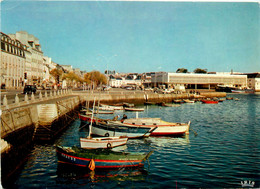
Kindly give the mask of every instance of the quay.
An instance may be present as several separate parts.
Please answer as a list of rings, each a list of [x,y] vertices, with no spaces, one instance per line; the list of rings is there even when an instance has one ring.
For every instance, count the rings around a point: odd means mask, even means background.
[[[24,100],[20,100],[18,96],[15,96],[14,103],[8,104],[8,101],[5,95],[2,101],[1,110],[1,168],[2,182],[3,182],[16,172],[17,169],[22,166],[25,161],[28,154],[32,148],[34,143],[39,143],[53,142],[55,138],[75,120],[78,116],[79,110],[81,106],[85,106],[87,101],[92,103],[95,98],[103,103],[113,104],[121,102],[125,102],[137,104],[142,104],[145,102],[171,102],[175,99],[183,99],[202,98],[225,97],[227,93],[213,92],[200,92],[200,95],[187,93],[179,94],[161,94],[145,91],[81,91],[62,90],[58,91],[50,91],[43,94],[41,92],[37,95],[32,94],[31,96],[25,95]]]

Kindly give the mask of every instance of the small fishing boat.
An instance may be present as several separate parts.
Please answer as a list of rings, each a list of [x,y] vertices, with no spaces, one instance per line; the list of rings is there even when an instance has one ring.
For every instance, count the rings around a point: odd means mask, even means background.
[[[131,138],[137,138],[148,137],[151,133],[152,131],[156,129],[156,126],[153,126],[152,130],[150,127],[141,127],[133,125],[125,125],[121,123],[121,121],[102,120],[97,118],[94,118],[93,121],[92,129],[92,133],[93,135],[109,137],[114,136],[112,137]]]
[[[127,138],[112,137],[94,138],[92,136],[92,129],[94,113],[93,114],[94,110],[93,108],[92,114],[91,120],[89,126],[89,133],[87,138],[80,138],[80,142],[81,148],[93,149],[102,148],[112,148],[118,146],[125,145],[127,141]],[[94,100],[94,105],[93,107],[95,106],[95,97]]]
[[[115,152],[110,150],[104,149],[98,149],[90,150],[77,147],[68,147],[56,146],[56,150],[59,163],[64,163],[82,167],[85,167],[90,169],[93,170],[96,168],[110,168],[133,167],[142,167],[144,166],[144,162],[148,159],[153,152],[152,151],[148,153],[135,153],[119,152]]]
[[[107,110],[111,111],[118,110],[122,110],[125,108],[122,106],[114,106],[101,104],[100,105],[98,108],[95,109],[103,110]]]
[[[184,102],[187,103],[195,103],[195,101],[194,100],[184,99]]]
[[[124,110],[127,111],[144,111],[144,108],[131,108],[125,107]]]
[[[201,100],[202,103],[209,104],[218,104],[218,101],[214,100]]]
[[[233,100],[233,97],[226,97],[226,100]]]
[[[144,105],[155,105],[157,103],[153,102],[144,102]]]
[[[184,103],[184,101],[180,99],[175,99],[177,100],[173,100],[174,103],[179,104]]]
[[[236,90],[231,90],[232,93],[252,93],[256,92],[252,89],[234,89]]]
[[[159,106],[168,107],[176,107],[181,105],[179,105],[169,103],[161,102],[163,103],[158,103]]]
[[[129,119],[125,119],[123,123],[118,122],[120,121],[115,121],[113,122],[117,122],[113,124],[118,124],[118,126],[122,126],[121,125],[132,127],[130,126],[137,126],[141,128],[143,127],[147,127],[151,128],[151,132],[150,136],[165,136],[178,135],[182,135],[189,134],[190,122],[190,121],[187,123],[180,123],[168,122],[164,121],[159,118],[131,118]],[[157,127],[156,128],[156,129],[153,128]]]
[[[113,148],[118,146],[125,145],[127,142],[128,138],[110,137],[102,137],[98,138],[80,138],[80,142],[81,148],[91,149],[104,148]]]
[[[115,112],[114,111],[102,110],[96,110],[95,109],[94,114],[114,114]],[[92,114],[92,110],[91,112],[88,112],[87,115],[88,115]]]

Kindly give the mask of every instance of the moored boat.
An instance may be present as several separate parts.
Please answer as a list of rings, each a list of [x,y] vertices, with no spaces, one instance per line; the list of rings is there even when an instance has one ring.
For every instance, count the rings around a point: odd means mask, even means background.
[[[184,102],[187,103],[195,103],[195,101],[194,100],[184,99]]]
[[[134,125],[140,127],[150,127],[152,131],[149,132],[151,132],[150,136],[165,136],[178,135],[182,135],[189,134],[190,121],[187,123],[180,123],[168,122],[164,121],[159,118],[131,118],[129,119],[125,119],[123,123],[116,121],[118,125],[132,126]],[[156,129],[153,128],[156,126]]]
[[[127,111],[144,111],[144,108],[129,108],[125,107],[124,110]]]
[[[80,138],[80,142],[81,148],[93,149],[102,148],[111,148],[123,145],[125,145],[127,141],[127,138],[112,137],[94,138],[92,136],[92,130],[94,114],[94,110],[93,108],[91,119],[89,126],[89,133],[87,138]],[[94,99],[94,106],[95,104],[95,97]]]
[[[144,163],[149,157],[152,153],[152,151],[148,153],[135,153],[119,152],[115,152],[110,150],[102,149],[90,150],[77,147],[68,147],[56,146],[56,149],[58,160],[61,163],[71,164],[77,166],[84,167],[88,168],[93,161],[94,161],[94,167],[97,168],[110,168],[133,167],[141,167],[145,164]]]
[[[92,134],[94,135],[110,137],[112,136],[115,137],[137,138],[148,137],[155,128],[156,130],[156,126],[153,126],[153,129],[149,128],[151,127],[141,127],[133,125],[125,125],[118,121],[102,120],[94,118],[92,128]]]
[[[110,137],[102,137],[98,138],[80,138],[80,142],[81,148],[91,149],[104,148],[113,148],[118,146],[125,145],[128,139],[128,138]]]
[[[218,104],[218,101],[216,100],[201,100],[202,103],[209,104]]]

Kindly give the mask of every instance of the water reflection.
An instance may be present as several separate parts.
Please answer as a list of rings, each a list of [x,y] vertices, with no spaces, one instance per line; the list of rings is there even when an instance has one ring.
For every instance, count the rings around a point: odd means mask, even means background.
[[[119,169],[97,169],[93,171],[91,171],[87,169],[61,163],[58,163],[57,170],[56,175],[57,173],[57,183],[60,184],[69,184],[73,183],[74,184],[77,182],[81,184],[95,183],[113,181],[119,182],[124,181],[140,181],[145,180],[146,176],[147,178],[148,172],[143,168],[125,168],[123,167]]]
[[[182,137],[150,137],[145,139],[146,144],[147,143],[150,143],[151,145],[159,147],[178,146],[185,146],[189,145],[190,141],[189,139],[189,135],[186,135]]]

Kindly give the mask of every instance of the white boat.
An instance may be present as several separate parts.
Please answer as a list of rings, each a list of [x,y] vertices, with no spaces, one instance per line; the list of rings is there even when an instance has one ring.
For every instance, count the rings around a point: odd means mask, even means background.
[[[98,138],[80,138],[80,142],[81,148],[93,149],[102,148],[111,148],[123,145],[125,145],[128,139],[129,138],[112,137],[102,137]]]
[[[144,108],[131,108],[125,107],[124,110],[127,111],[144,111]]]
[[[93,108],[91,120],[90,121],[89,130],[89,134],[87,138],[80,138],[80,142],[81,148],[91,149],[104,148],[112,148],[118,146],[120,146],[126,144],[127,140],[127,138],[111,137],[96,138],[92,138],[92,130],[94,114],[94,108]],[[95,107],[95,97],[94,99],[94,103],[93,107],[94,107]]]
[[[98,108],[97,106],[96,109],[103,110],[107,110],[111,111],[118,110],[123,110],[124,109],[123,106],[114,106],[101,104]]]
[[[160,136],[179,135],[188,135],[189,133],[190,121],[187,123],[178,123],[168,122],[164,121],[159,118],[133,118],[129,119],[125,119],[123,123],[121,123],[122,125],[129,126],[148,127],[150,127],[152,130],[154,127],[158,127],[152,131],[150,135],[151,136]],[[117,124],[120,126],[120,123]]]
[[[194,103],[195,101],[194,100],[184,99],[184,102],[187,103]]]

